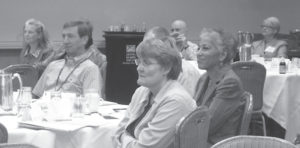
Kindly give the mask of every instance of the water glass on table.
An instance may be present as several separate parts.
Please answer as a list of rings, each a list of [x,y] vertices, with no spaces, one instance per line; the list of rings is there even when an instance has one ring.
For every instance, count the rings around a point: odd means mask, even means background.
[[[293,57],[291,61],[291,66],[294,66],[291,68],[294,68],[294,72],[297,73],[298,73],[298,69],[300,68],[300,59],[297,57]]]
[[[86,100],[82,95],[78,95],[74,100],[73,105],[73,110],[72,117],[83,117],[84,115],[84,110],[86,106]]]
[[[70,120],[71,115],[73,108],[73,101],[70,100],[75,100],[75,96],[74,98],[73,95],[64,93],[58,91],[54,91],[48,93],[49,98],[47,97],[43,98],[43,100],[39,102],[41,110],[45,114],[45,118],[47,121],[56,120]]]
[[[272,58],[272,61],[271,59],[269,70],[275,73],[279,73],[279,67],[280,59],[278,58]]]
[[[288,72],[291,73],[297,73],[297,59],[296,58],[292,58],[292,60],[286,63],[288,63]]]
[[[89,90],[85,91],[85,92],[84,96],[87,102],[86,101],[87,105],[86,103],[87,111],[87,113],[91,113],[99,111],[98,110],[98,108],[100,104],[103,100],[104,99],[100,98],[100,96],[97,90]]]
[[[19,119],[20,117],[22,121],[26,121],[31,120],[30,113],[30,108],[32,97],[31,91],[31,87],[22,87],[19,91],[19,95],[17,99],[17,110],[18,114],[17,112]]]

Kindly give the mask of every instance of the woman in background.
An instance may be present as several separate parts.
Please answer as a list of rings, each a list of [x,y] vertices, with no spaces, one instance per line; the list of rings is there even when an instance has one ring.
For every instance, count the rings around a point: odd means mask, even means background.
[[[191,112],[196,108],[195,102],[186,90],[181,86],[177,80],[179,74],[181,70],[181,58],[177,50],[171,48],[162,41],[158,39],[148,39],[139,44],[136,51],[137,55],[137,60],[136,60],[138,76],[137,83],[142,86],[138,88],[133,95],[125,116],[121,121],[117,129],[117,131],[113,139],[114,146],[118,148],[142,148],[146,147],[151,148],[173,147],[176,125],[179,119]]]
[[[262,31],[263,39],[255,42],[253,42],[253,49],[254,47],[253,53],[269,59],[273,57],[287,57],[287,45],[286,41],[280,40],[276,38],[276,37],[280,30],[280,23],[278,18],[274,17],[269,17],[263,21],[263,23],[261,26]]]
[[[197,87],[195,98],[198,106],[203,105],[208,106],[211,117],[211,120],[209,129],[208,140],[208,145],[212,145],[224,139],[228,138],[232,136],[238,135],[240,124],[242,117],[244,105],[244,100],[242,100],[242,95],[244,91],[242,88],[242,84],[239,78],[233,71],[231,67],[231,61],[234,56],[237,45],[236,41],[231,34],[224,32],[220,30],[206,28],[201,31],[200,38],[199,49],[197,53],[197,57],[198,67],[207,71],[204,75],[200,77],[196,89]]]
[[[20,63],[24,64],[28,64],[33,66],[38,70],[39,74],[40,76],[44,70],[47,66],[53,59],[54,57],[54,53],[53,49],[49,46],[49,39],[48,34],[43,23],[37,20],[33,19],[28,19],[25,23],[23,30],[23,47],[20,56]]]

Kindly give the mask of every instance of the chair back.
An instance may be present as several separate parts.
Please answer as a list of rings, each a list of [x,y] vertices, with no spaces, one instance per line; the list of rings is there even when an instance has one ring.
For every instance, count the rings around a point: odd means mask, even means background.
[[[35,85],[38,80],[39,76],[38,70],[36,70],[33,66],[26,64],[19,64],[15,65],[11,65],[5,68],[4,71],[8,73],[19,73],[19,74],[21,77],[23,82],[23,86],[28,86],[32,88],[34,88]],[[13,86],[17,86],[15,85],[19,82],[16,81],[13,81]],[[14,88],[14,91],[18,90],[16,89],[18,88]]]
[[[244,89],[248,92],[252,94],[253,98],[253,111],[257,111],[262,109],[263,101],[263,92],[264,84],[266,76],[266,71],[265,67],[261,64],[256,62],[249,61],[245,62],[240,61],[232,63],[232,68],[234,72],[238,75],[242,83]]]
[[[102,75],[102,85],[101,83],[102,87],[101,94],[103,99],[106,99],[106,93],[105,95],[106,88],[105,90],[106,86],[106,76],[107,62],[104,62],[101,66],[100,68],[99,66],[101,77]]]
[[[6,127],[4,125],[0,123],[0,143],[6,143],[8,140],[8,133]]]
[[[245,106],[244,111],[241,122],[240,131],[239,135],[247,135],[248,133],[248,131],[251,119],[252,114],[253,104],[252,96],[249,92],[245,92],[242,97],[244,97],[241,99],[245,100]]]
[[[23,143],[25,144],[21,143],[22,144],[16,143],[12,144],[8,143],[2,143],[4,144],[0,144],[0,148],[39,148],[30,144],[27,144]]]
[[[253,136],[247,135],[249,136],[237,136],[222,140],[211,147],[212,148],[296,148],[296,146],[288,141],[286,141],[286,140],[274,137],[260,136]]]
[[[192,148],[207,147],[207,141],[209,125],[210,121],[210,117],[208,112],[208,108],[204,106],[200,106],[192,112],[186,116],[182,118],[181,119],[177,124],[176,126],[175,143],[174,143],[175,148]]]

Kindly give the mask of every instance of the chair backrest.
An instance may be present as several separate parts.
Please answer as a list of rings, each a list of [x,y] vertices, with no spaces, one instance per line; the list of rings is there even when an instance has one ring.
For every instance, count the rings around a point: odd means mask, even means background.
[[[252,61],[247,62],[243,62],[240,61],[232,63],[232,68],[235,73],[239,76],[241,81],[242,81],[243,87],[245,90],[252,94],[253,98],[253,111],[257,111],[262,109],[263,101],[263,92],[264,84],[266,76],[266,71],[265,67],[261,64],[256,62],[250,62]]]
[[[34,88],[35,85],[38,80],[39,76],[38,70],[36,70],[33,66],[26,64],[18,64],[16,65],[11,65],[5,68],[4,71],[8,73],[19,73],[21,77],[23,82],[23,86],[28,86],[32,88]],[[14,86],[18,86],[18,81],[15,81],[14,79],[13,84]],[[18,88],[14,88],[14,91],[18,90],[16,89]]]
[[[0,148],[39,148],[35,146],[30,144],[16,143],[10,144],[12,143],[2,143],[1,145],[0,143]]]
[[[244,112],[242,117],[242,121],[241,122],[239,135],[247,135],[248,133],[248,131],[251,119],[252,114],[253,104],[252,96],[249,92],[245,92],[242,97],[244,97],[241,99],[245,100],[245,105]]]
[[[6,127],[4,125],[0,123],[0,143],[6,143],[8,140],[8,133]]]
[[[260,136],[253,136],[247,135],[249,136],[237,136],[222,140],[211,147],[212,148],[296,148],[296,146],[288,141],[286,141],[286,140],[274,137]]]
[[[101,77],[102,75],[102,85],[101,83],[102,87],[101,94],[103,99],[106,99],[106,94],[105,93],[106,89],[105,91],[106,85],[106,76],[107,62],[104,62],[100,68],[99,66]]]
[[[204,106],[200,106],[192,112],[186,116],[182,118],[181,119],[177,124],[176,128],[175,141],[175,148],[193,148],[206,147],[207,143],[208,132],[210,120],[210,117],[208,112],[208,108]]]

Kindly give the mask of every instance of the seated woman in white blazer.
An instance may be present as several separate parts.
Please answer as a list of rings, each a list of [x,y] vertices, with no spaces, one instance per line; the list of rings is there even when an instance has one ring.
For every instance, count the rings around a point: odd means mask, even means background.
[[[138,76],[137,82],[140,86],[135,92],[130,103],[125,116],[120,123],[117,131],[113,139],[113,143],[115,147],[138,148],[146,147],[151,148],[172,147],[174,139],[176,124],[180,118],[188,114],[196,108],[196,103],[189,94],[176,80],[181,70],[181,59],[179,53],[165,43],[158,39],[149,39],[144,41],[138,46],[136,51],[137,55],[137,60],[136,60]]]

